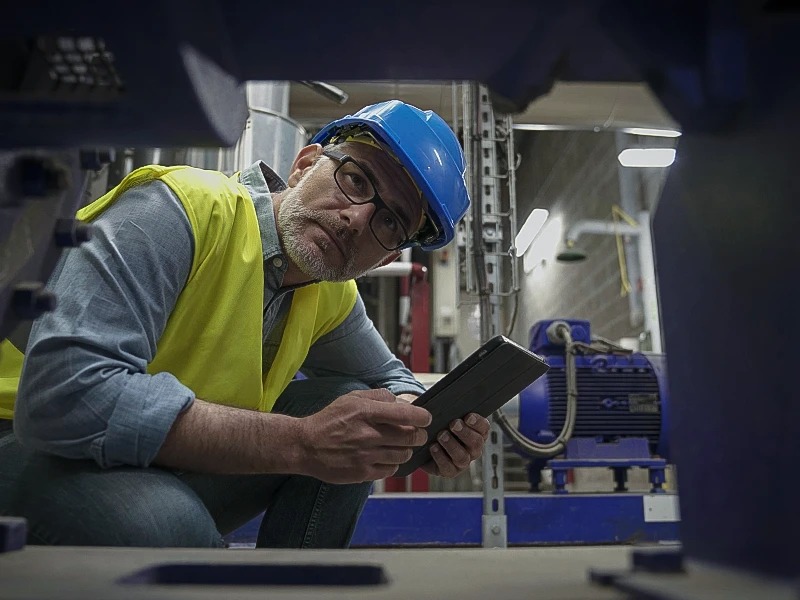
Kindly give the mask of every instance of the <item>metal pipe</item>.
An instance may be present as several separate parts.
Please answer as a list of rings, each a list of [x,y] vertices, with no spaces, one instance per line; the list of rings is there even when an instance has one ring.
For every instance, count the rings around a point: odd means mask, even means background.
[[[434,343],[434,373],[446,373],[445,339],[441,338],[437,338]]]
[[[451,84],[451,96],[452,122],[451,126],[453,130],[456,135],[458,134],[458,125],[459,121],[458,114],[458,100],[457,98],[458,84],[455,80]]]
[[[298,82],[322,96],[340,105],[346,103],[349,98],[349,95],[341,89],[325,82],[319,81],[301,80]]]
[[[394,287],[392,279],[386,278],[381,278],[377,280],[378,292],[378,300],[376,326],[380,334],[383,336],[390,348],[396,348],[396,344],[394,340],[394,327],[389,326],[391,311],[394,303],[393,299],[397,294],[392,294],[390,289]]]
[[[123,178],[130,174],[134,169],[134,158],[132,154],[126,153],[123,163],[123,172],[122,174]]]
[[[473,122],[472,109],[472,97],[473,85],[468,82],[463,82],[462,88],[463,134],[463,148],[467,167],[465,171],[465,182],[473,205],[478,201],[475,192],[475,187],[473,182],[472,165],[474,160],[473,153],[472,126]],[[472,254],[470,250],[474,244],[472,226],[472,210],[468,210],[465,216],[465,262],[466,290],[468,294],[474,294],[474,267]]]
[[[640,233],[638,238],[639,246],[639,255],[642,277],[642,296],[644,312],[644,322],[645,330],[649,332],[651,337],[651,351],[658,353],[663,352],[663,346],[660,319],[660,309],[658,297],[654,253],[651,236],[650,215],[648,211],[642,211],[638,214]]]
[[[614,224],[614,222],[605,220],[583,220],[575,223],[566,234],[565,241],[569,244],[574,243],[583,235],[589,234],[600,235],[613,235],[618,233],[622,235],[631,235],[638,236],[640,232],[638,226],[632,226],[625,223]]]
[[[511,267],[511,274],[512,278],[511,293],[516,294],[519,290],[519,259],[516,255],[515,240],[518,232],[517,227],[516,184],[516,171],[517,165],[514,141],[513,126],[513,119],[510,115],[506,117],[507,129],[507,163],[509,202],[509,208],[508,212],[510,229],[511,249],[513,253]],[[508,335],[512,334],[509,330]]]
[[[456,309],[460,308],[461,304],[461,284],[460,251],[458,236],[458,229],[456,229],[455,239],[452,243],[452,248],[454,256],[455,270],[455,282],[456,304]],[[458,109],[458,83],[454,80],[451,84],[451,91],[452,127],[454,134],[458,137],[458,126],[459,122]]]
[[[476,194],[471,206],[471,218],[472,240],[471,253],[477,281],[477,290],[479,295],[480,311],[480,340],[483,344],[492,337],[493,322],[492,317],[491,295],[488,288],[486,262],[482,225],[483,221],[483,204],[482,197]],[[472,176],[473,188],[477,188],[480,180],[481,162],[481,152],[473,153],[474,160],[467,164]],[[474,100],[479,93],[477,84],[470,84],[471,96]],[[478,123],[479,119],[476,113],[470,116]],[[478,108],[478,101],[472,107],[475,112]],[[471,137],[469,143],[471,147],[475,142]]]
[[[288,115],[289,111],[290,89],[289,83],[284,81],[247,81],[246,88],[248,106],[249,110],[258,109],[269,111],[274,114],[283,115]]]
[[[616,223],[604,220],[586,220],[575,223],[565,236],[565,242],[569,245],[575,244],[581,236],[590,234],[599,235],[613,235],[618,234],[638,237],[638,251],[642,284],[642,297],[644,313],[644,327],[651,337],[651,351],[658,353],[663,352],[663,347],[660,322],[660,309],[658,299],[655,265],[650,228],[650,215],[648,211],[641,211],[638,215],[638,226],[632,226],[625,223]]]
[[[631,239],[623,239],[622,244],[628,272],[628,278],[633,284],[627,295],[629,306],[629,322],[632,327],[639,327],[643,324],[644,318],[642,295],[636,283],[641,279],[641,270],[637,242]],[[639,187],[639,170],[623,167],[617,160],[617,169],[619,186],[620,206],[625,213],[633,215],[641,210]],[[627,141],[625,133],[617,132],[615,136],[617,154],[627,147]]]

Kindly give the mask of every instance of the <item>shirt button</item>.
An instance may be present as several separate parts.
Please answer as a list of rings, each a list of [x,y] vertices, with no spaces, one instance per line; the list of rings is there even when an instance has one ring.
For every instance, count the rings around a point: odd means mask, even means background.
[[[274,257],[272,261],[273,265],[277,268],[278,268],[282,267],[283,263],[282,259],[278,257]]]

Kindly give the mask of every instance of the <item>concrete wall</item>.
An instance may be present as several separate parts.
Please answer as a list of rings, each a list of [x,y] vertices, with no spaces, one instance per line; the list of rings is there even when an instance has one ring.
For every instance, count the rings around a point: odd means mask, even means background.
[[[517,150],[523,155],[518,172],[517,197],[520,227],[533,208],[547,208],[550,212],[548,221],[529,252],[528,258],[538,256],[530,273],[521,272],[521,288],[517,321],[511,336],[518,342],[527,344],[530,326],[538,320],[552,318],[577,318],[590,320],[594,333],[615,340],[625,337],[637,337],[643,330],[641,312],[632,314],[629,299],[621,294],[620,267],[615,236],[584,236],[579,243],[588,258],[580,263],[566,264],[556,262],[555,255],[566,230],[577,221],[583,219],[611,219],[613,204],[621,205],[618,163],[618,141],[613,133],[573,132],[529,132],[518,136]],[[637,210],[654,207],[661,190],[665,169],[637,169],[633,198],[629,198],[625,209],[635,217]],[[631,278],[631,284],[636,288],[639,282]]]

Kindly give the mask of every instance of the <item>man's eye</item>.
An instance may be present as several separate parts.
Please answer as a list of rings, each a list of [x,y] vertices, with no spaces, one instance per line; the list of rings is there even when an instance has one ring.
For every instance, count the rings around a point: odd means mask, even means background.
[[[356,173],[348,173],[347,176],[349,185],[360,192],[364,192],[367,186],[367,182],[364,177]]]
[[[383,216],[383,224],[385,228],[392,232],[397,232],[399,228],[399,224],[396,218],[392,215],[387,212],[385,212]]]

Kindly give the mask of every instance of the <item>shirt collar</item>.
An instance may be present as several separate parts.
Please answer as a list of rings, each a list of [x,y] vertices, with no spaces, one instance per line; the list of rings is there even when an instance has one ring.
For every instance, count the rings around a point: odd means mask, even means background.
[[[287,184],[269,167],[265,163],[258,161],[241,172],[240,181],[249,191],[255,207],[259,226],[263,253],[263,257],[265,261],[277,255],[283,256],[273,210],[272,193],[281,192],[287,188]]]

